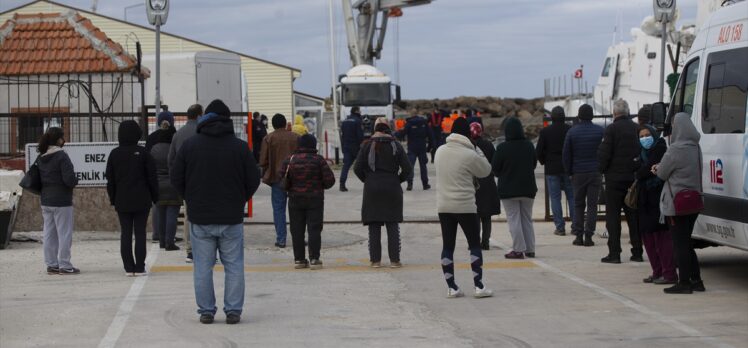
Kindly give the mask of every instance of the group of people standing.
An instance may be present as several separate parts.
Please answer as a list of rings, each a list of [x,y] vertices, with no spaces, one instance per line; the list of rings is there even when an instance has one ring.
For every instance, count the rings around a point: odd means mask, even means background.
[[[673,209],[674,194],[683,190],[701,191],[701,172],[691,161],[700,157],[699,134],[687,114],[677,114],[673,121],[670,148],[657,129],[649,124],[648,109],[639,110],[639,125],[631,119],[628,105],[623,99],[614,102],[613,123],[605,128],[593,123],[593,109],[587,104],[579,108],[577,125],[567,126],[563,108],[554,108],[551,113],[552,124],[541,131],[537,147],[538,160],[544,165],[556,235],[562,236],[566,234],[560,193],[565,193],[572,222],[571,232],[575,237],[573,245],[589,247],[595,245],[592,239],[596,229],[598,203],[605,204],[608,253],[600,262],[616,264],[621,263],[621,210],[625,214],[631,245],[631,261],[642,262],[645,249],[653,272],[642,281],[648,283],[673,285],[663,290],[667,293],[687,293],[704,290],[697,258],[690,241],[697,213],[681,214]]]
[[[512,238],[512,249],[505,257],[511,259],[535,257],[535,234],[532,221],[532,209],[537,189],[534,172],[538,161],[544,164],[557,236],[566,234],[560,198],[563,190],[569,203],[575,246],[593,246],[598,200],[604,181],[609,254],[600,261],[620,264],[621,210],[625,213],[630,233],[632,261],[642,262],[645,249],[653,271],[643,282],[672,285],[665,293],[690,293],[704,290],[698,263],[690,238],[698,213],[681,214],[675,207],[676,194],[684,190],[701,191],[701,172],[691,161],[701,157],[698,133],[687,114],[677,114],[673,120],[670,148],[652,125],[632,122],[626,102],[621,99],[614,104],[614,123],[605,129],[594,124],[590,105],[580,106],[577,125],[569,127],[562,108],[552,110],[553,124],[542,131],[536,148],[526,137],[520,120],[511,116],[505,123],[505,141],[495,147],[484,137],[481,123],[461,116],[454,120],[444,144],[435,151],[438,213],[443,241],[441,264],[450,298],[464,296],[455,279],[453,258],[458,225],[467,237],[476,298],[489,297],[494,293],[482,283],[483,250],[490,250],[491,216],[500,214],[503,204]],[[146,147],[140,146],[141,128],[135,121],[123,121],[119,127],[119,146],[111,152],[106,166],[107,192],[121,224],[120,252],[127,276],[146,275],[146,227],[151,209],[160,247],[177,251],[175,234],[180,206],[186,205],[187,260],[193,262],[196,299],[201,323],[212,323],[216,312],[212,275],[217,252],[225,269],[224,309],[229,324],[240,321],[244,298],[243,224],[246,204],[262,182],[271,186],[277,248],[286,247],[286,207],[289,211],[295,268],[322,269],[320,252],[324,213],[324,191],[335,185],[335,177],[326,160],[317,154],[317,142],[313,135],[289,131],[285,117],[279,113],[272,117],[273,132],[261,138],[258,154],[251,153],[248,144],[235,136],[228,106],[216,99],[203,111],[199,104],[188,109],[188,123],[176,131],[172,114],[163,111],[157,118],[159,129],[147,137]],[[429,189],[425,167],[425,148],[420,141],[433,142],[433,132],[425,118],[413,114],[401,132],[394,132],[386,118],[376,119],[372,137],[363,141],[360,119],[356,109],[343,124],[344,172],[341,176],[341,190],[345,191],[345,168],[353,168],[356,177],[364,183],[361,219],[368,226],[370,267],[382,268],[381,236],[383,226],[387,232],[389,261],[392,268],[402,267],[399,223],[403,222],[403,182],[412,190],[413,164],[423,158],[421,167],[424,189]],[[49,128],[40,139],[38,164],[42,181],[41,202],[44,221],[44,255],[48,274],[76,274],[81,272],[70,263],[73,224],[72,193],[77,181],[71,160],[63,150],[64,134],[61,128]],[[409,139],[408,153],[398,139]]]

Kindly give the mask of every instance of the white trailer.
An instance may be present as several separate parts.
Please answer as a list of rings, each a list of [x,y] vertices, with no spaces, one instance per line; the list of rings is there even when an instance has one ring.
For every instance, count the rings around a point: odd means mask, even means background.
[[[167,54],[161,54],[161,92],[162,104],[168,105],[170,112],[186,112],[189,106],[196,103],[206,106],[214,99],[222,99],[232,112],[247,112],[247,94],[239,56],[235,54],[213,51],[194,52]],[[155,103],[155,88],[153,78],[145,81],[145,101]],[[155,55],[144,55],[142,64],[153,72],[155,67]]]

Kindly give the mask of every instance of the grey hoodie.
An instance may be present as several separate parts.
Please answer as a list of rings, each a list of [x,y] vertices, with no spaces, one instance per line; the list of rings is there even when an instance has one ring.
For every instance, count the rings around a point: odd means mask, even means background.
[[[660,210],[664,216],[675,216],[674,195],[681,191],[686,189],[702,191],[702,174],[700,170],[703,166],[701,151],[699,144],[700,135],[691,120],[691,116],[685,113],[679,113],[675,116],[672,128],[671,143],[657,168],[657,176],[665,182],[660,201]]]

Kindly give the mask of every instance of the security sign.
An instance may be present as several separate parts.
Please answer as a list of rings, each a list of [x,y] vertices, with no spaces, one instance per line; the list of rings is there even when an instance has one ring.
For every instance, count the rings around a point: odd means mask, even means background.
[[[105,177],[106,165],[110,152],[120,144],[113,142],[101,142],[99,143],[66,143],[63,148],[70,158],[73,165],[76,176],[79,180],[78,187],[105,187],[107,182]],[[26,171],[34,163],[39,155],[37,151],[38,144],[26,144]]]
[[[164,25],[167,20],[169,9],[170,0],[145,0],[146,6],[147,15],[149,22],[153,25]]]

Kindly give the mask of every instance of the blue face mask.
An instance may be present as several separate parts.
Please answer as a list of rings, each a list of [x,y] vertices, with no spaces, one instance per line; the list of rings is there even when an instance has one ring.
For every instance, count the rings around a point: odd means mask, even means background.
[[[651,136],[646,136],[648,137],[644,137],[640,138],[640,141],[641,145],[643,148],[648,150],[649,149],[653,146],[654,142],[654,138]]]

